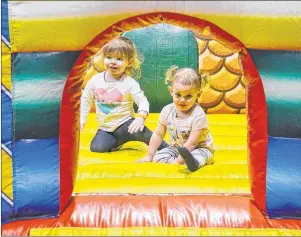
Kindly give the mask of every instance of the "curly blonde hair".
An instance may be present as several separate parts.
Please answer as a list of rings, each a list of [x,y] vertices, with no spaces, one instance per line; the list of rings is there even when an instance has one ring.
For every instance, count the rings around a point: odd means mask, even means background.
[[[101,72],[105,70],[104,63],[104,58],[109,55],[119,55],[125,58],[129,61],[132,61],[129,65],[125,70],[125,74],[129,76],[135,77],[136,79],[140,78],[141,74],[141,70],[140,68],[143,61],[142,55],[138,55],[136,47],[132,40],[128,38],[123,36],[120,36],[116,38],[105,44],[95,56],[100,58],[97,63],[92,58],[91,62],[93,67],[99,72]]]
[[[198,72],[191,68],[183,68],[179,69],[178,66],[173,65],[169,68],[166,73],[165,84],[169,84],[172,86],[174,82],[179,82],[184,85],[195,85],[198,90],[202,91],[202,89],[208,85],[209,85],[209,75],[205,74],[200,75]]]

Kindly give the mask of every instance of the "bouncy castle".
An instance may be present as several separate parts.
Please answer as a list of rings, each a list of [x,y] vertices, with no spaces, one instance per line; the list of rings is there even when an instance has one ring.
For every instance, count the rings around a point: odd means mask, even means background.
[[[107,236],[132,235],[186,236],[205,235],[216,236],[223,235],[234,236],[301,235],[301,2],[287,1],[245,2],[239,1],[14,1],[1,1],[2,46],[1,115],[1,149],[2,156],[1,223],[3,236],[80,235],[84,236],[95,235]],[[97,130],[95,110],[91,109],[85,129],[80,132],[79,123],[80,100],[83,89],[90,78],[86,74],[103,45],[121,34],[134,41],[137,49],[144,59],[139,83],[150,103],[150,113],[145,124],[153,131],[158,121],[158,116],[163,106],[172,101],[164,80],[166,70],[171,66],[190,67],[207,74],[209,83],[197,101],[206,113],[216,149],[214,156],[215,162],[192,173],[184,165],[134,162],[147,154],[147,146],[140,142],[129,142],[116,151],[105,153],[90,152],[90,143]]]

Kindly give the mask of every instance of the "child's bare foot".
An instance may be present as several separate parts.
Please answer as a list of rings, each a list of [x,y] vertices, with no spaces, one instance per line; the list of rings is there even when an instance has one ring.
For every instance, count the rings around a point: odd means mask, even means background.
[[[188,149],[184,147],[178,147],[178,150],[182,158],[184,159],[187,166],[190,171],[193,172],[199,169],[199,165],[198,161],[195,160]]]

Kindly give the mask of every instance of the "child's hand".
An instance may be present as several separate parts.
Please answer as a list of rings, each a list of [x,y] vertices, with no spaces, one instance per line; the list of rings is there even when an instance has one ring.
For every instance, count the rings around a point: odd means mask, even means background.
[[[152,156],[148,155],[142,158],[137,160],[136,163],[139,163],[152,162],[153,158]]]
[[[128,132],[132,134],[133,133],[137,133],[135,132],[141,131],[141,133],[144,127],[144,119],[139,117],[135,119],[130,125],[128,129]]]

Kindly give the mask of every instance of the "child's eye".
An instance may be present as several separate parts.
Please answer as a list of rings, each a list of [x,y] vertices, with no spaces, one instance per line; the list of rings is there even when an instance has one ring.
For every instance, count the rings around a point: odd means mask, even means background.
[[[192,97],[192,95],[186,95],[185,98],[187,99],[191,99]]]
[[[123,58],[117,58],[118,61],[123,61]]]
[[[113,57],[109,56],[106,56],[107,59],[111,59]]]
[[[177,93],[174,95],[178,98],[182,96],[178,93]]]

